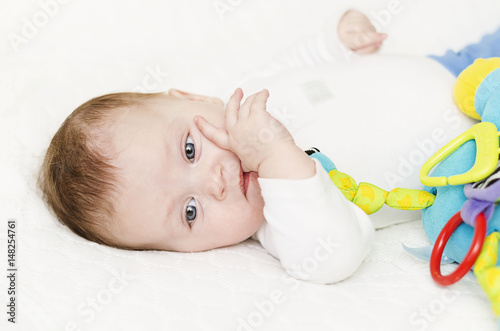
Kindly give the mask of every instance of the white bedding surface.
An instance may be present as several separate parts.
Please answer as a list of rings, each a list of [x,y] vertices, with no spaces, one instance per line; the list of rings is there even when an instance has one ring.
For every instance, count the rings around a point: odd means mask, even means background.
[[[257,242],[250,240],[234,247],[201,253],[187,254],[167,252],[140,252],[122,251],[98,246],[77,238],[66,231],[43,224],[20,228],[20,238],[42,237],[51,244],[41,244],[23,239],[20,254],[20,310],[19,319],[24,330],[70,330],[75,324],[82,330],[244,330],[242,319],[254,330],[460,330],[495,330],[496,323],[488,301],[471,274],[449,289],[438,287],[430,278],[427,264],[416,260],[401,249],[401,241],[411,246],[426,243],[420,222],[414,221],[377,231],[373,250],[357,273],[346,281],[332,285],[319,285],[293,280],[282,269],[280,263],[266,253]],[[443,272],[451,271],[447,265]]]
[[[176,87],[198,93],[222,96],[269,61],[274,53],[317,31],[333,10],[341,6],[337,2],[324,0],[302,1],[228,1],[197,0],[189,1],[66,1],[3,2],[0,14],[0,130],[0,197],[2,268],[6,274],[7,220],[17,219],[18,324],[7,323],[5,303],[0,316],[0,329],[15,330],[296,330],[306,329],[317,330],[496,330],[497,323],[485,295],[471,275],[446,290],[435,285],[430,277],[427,264],[416,260],[401,249],[401,242],[416,246],[428,243],[419,221],[408,222],[377,231],[373,250],[355,275],[342,283],[331,285],[320,285],[294,281],[287,277],[279,262],[266,253],[256,241],[248,241],[233,247],[195,254],[121,251],[93,244],[77,237],[57,222],[42,203],[35,190],[35,174],[48,142],[66,116],[77,106],[93,96],[116,91],[144,89],[150,93]],[[500,26],[500,3],[492,0],[470,1],[400,0],[397,12],[381,26],[390,35],[380,53],[422,55],[442,52],[449,47],[457,49]],[[373,16],[388,8],[390,1],[362,1],[350,2]],[[1,302],[7,300],[7,278],[2,275],[0,283]],[[15,48],[11,42],[14,33],[25,40]],[[214,8],[222,3],[228,11],[220,15]],[[38,25],[29,34],[29,23]]]

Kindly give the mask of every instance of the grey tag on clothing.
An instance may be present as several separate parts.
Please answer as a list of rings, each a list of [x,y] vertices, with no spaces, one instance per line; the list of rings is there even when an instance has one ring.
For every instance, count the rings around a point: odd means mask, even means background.
[[[299,86],[299,87],[304,94],[309,103],[314,107],[327,102],[334,98],[334,96],[328,85],[325,81],[321,80],[314,80],[303,84]]]

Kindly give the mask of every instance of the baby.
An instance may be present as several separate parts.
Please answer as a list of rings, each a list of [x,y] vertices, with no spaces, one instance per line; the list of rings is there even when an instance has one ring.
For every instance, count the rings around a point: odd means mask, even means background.
[[[237,244],[251,237],[260,241],[267,251],[280,260],[287,271],[296,278],[325,283],[343,280],[357,269],[369,250],[373,229],[368,218],[358,207],[346,200],[333,184],[319,162],[311,158],[299,148],[286,128],[266,111],[267,90],[251,95],[242,104],[243,92],[237,88],[225,107],[220,99],[172,90],[165,94],[116,93],[94,98],[77,108],[64,122],[53,138],[43,164],[40,183],[46,200],[60,221],[77,234],[94,242],[125,249],[148,249],[196,252]],[[350,49],[361,54],[375,52],[387,36],[376,32],[366,17],[355,11],[348,11],[338,23],[339,40]]]

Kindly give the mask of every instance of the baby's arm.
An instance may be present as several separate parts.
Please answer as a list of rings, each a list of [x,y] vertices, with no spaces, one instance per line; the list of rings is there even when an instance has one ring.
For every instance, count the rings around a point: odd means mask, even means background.
[[[331,181],[328,175],[319,162],[315,159],[316,167],[316,175],[312,178],[301,180],[276,180],[259,178],[261,192],[265,202],[264,215],[267,221],[253,237],[259,240],[268,252],[280,260],[283,266],[292,277],[318,283],[334,283],[345,279],[352,275],[360,266],[370,249],[374,231],[371,222],[368,217],[362,210],[346,199]]]
[[[342,11],[338,9],[325,24],[326,26],[321,29],[318,34],[307,38],[298,42],[294,45],[276,54],[275,59],[269,63],[266,69],[274,72],[307,66],[323,65],[336,62],[350,62],[352,58],[353,54],[367,54],[375,52],[381,46],[387,35],[382,33],[378,33],[365,15],[355,10],[351,9]]]
[[[319,162],[314,160],[296,146],[288,130],[264,109],[268,95],[267,90],[250,96],[241,107],[242,91],[238,89],[227,104],[226,111],[226,129],[216,128],[201,117],[194,118],[198,127],[205,136],[220,147],[231,150],[240,158],[245,171],[258,171],[262,195],[265,201],[264,214],[266,221],[256,234],[257,238],[270,254],[278,258],[289,274],[297,278],[320,283],[331,283],[347,278],[357,269],[366,255],[370,247],[373,229],[367,216],[356,206],[343,197],[342,193],[335,187]]]

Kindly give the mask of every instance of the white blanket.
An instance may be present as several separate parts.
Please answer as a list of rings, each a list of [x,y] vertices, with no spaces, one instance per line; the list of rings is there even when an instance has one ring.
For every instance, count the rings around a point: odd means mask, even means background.
[[[134,90],[153,92],[176,88],[209,95],[223,96],[270,61],[275,53],[318,31],[334,10],[342,6],[337,1],[243,0],[139,1],[90,1],[34,0],[3,2],[0,14],[0,145],[0,214],[2,218],[0,236],[3,272],[7,274],[7,221],[16,219],[16,325],[8,322],[7,291],[11,284],[7,276],[0,277],[2,304],[0,330],[303,330],[496,330],[497,323],[488,300],[471,274],[450,288],[441,288],[431,280],[427,264],[416,260],[401,249],[401,242],[414,247],[428,243],[419,220],[377,230],[373,250],[355,275],[340,284],[319,285],[296,281],[288,277],[278,261],[267,254],[257,242],[250,240],[236,246],[202,253],[146,252],[116,250],[85,241],[58,223],[42,202],[36,190],[36,172],[50,139],[64,119],[74,108],[90,98],[105,93]],[[379,53],[423,55],[442,52],[449,47],[457,49],[500,26],[500,5],[498,1],[364,0],[349,2],[363,11],[389,36]],[[453,266],[444,266],[444,273],[449,272]]]

